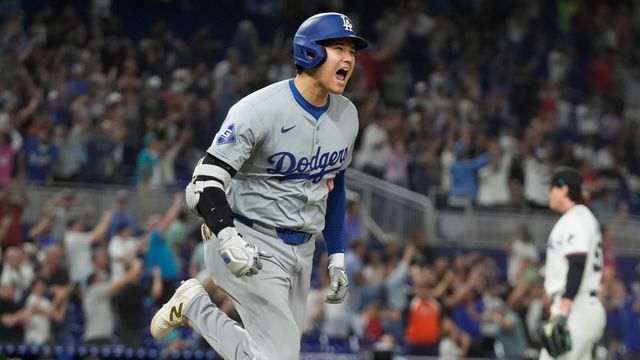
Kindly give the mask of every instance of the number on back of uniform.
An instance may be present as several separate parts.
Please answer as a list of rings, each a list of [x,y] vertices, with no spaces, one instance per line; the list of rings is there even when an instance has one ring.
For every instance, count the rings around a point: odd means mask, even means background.
[[[602,270],[603,262],[603,256],[602,241],[598,241],[597,247],[595,249],[595,253],[594,260],[593,269],[595,272],[599,272]]]

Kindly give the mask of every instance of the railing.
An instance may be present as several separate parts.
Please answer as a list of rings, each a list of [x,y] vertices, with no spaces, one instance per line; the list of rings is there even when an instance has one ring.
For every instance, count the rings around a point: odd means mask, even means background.
[[[113,208],[116,203],[116,195],[118,190],[127,190],[127,198],[129,206],[139,223],[151,215],[158,214],[163,214],[169,207],[173,199],[173,193],[163,192],[153,192],[147,193],[137,192],[131,188],[125,188],[114,186],[93,186],[90,184],[82,184],[80,188],[75,183],[73,187],[68,186],[53,186],[49,187],[33,186],[28,186],[25,192],[27,202],[23,218],[26,223],[33,224],[43,215],[43,208],[47,201],[63,191],[69,191],[75,196],[76,202],[81,203],[88,204],[92,211],[88,216],[89,220],[97,220],[103,211]]]
[[[362,217],[367,232],[366,236],[373,236],[383,242],[394,240],[404,243],[418,230],[424,230],[433,238],[435,234],[435,216],[429,197],[414,193],[406,189],[367,175],[356,170],[349,170],[347,184],[350,194],[358,197],[361,204]],[[72,192],[76,197],[76,201],[90,204],[94,212],[88,216],[95,221],[103,211],[114,207],[116,200],[116,192],[124,188],[115,186],[95,186],[91,184],[66,184],[62,186],[54,186],[48,187],[30,186],[26,190],[27,204],[24,215],[24,222],[34,224],[42,215],[42,210],[45,203],[57,194],[64,190]],[[154,214],[161,214],[168,209],[173,197],[171,192],[156,192],[144,193],[128,188],[128,199],[129,206],[139,222]],[[197,221],[196,216],[189,218],[193,221]]]
[[[500,209],[486,210],[474,209],[470,200],[463,201],[459,210],[436,209],[436,231],[439,244],[446,246],[493,249],[504,249],[507,242],[514,237],[520,228],[525,224],[528,229],[533,241],[541,250],[546,247],[548,237],[555,223],[561,215],[548,211],[535,211],[524,209]],[[640,216],[629,216],[622,218],[610,215],[597,215],[598,221],[612,232],[616,254],[627,256],[640,256],[640,243],[639,239],[640,229]],[[431,191],[432,198],[438,197],[443,200],[437,203],[446,203],[446,196],[437,191]]]
[[[506,210],[497,211],[481,211],[468,207],[457,211],[436,209],[429,197],[419,194],[370,176],[356,170],[349,170],[347,174],[347,186],[350,193],[359,199],[362,217],[367,232],[365,236],[378,238],[381,242],[390,241],[407,242],[416,231],[422,230],[426,231],[434,245],[474,248],[502,249],[524,223],[528,226],[534,242],[542,249],[546,246],[547,237],[559,215],[546,212],[514,212]],[[80,187],[28,187],[26,193],[28,200],[24,215],[24,222],[34,224],[42,214],[42,208],[46,201],[64,189],[72,191],[80,201],[88,202],[95,210],[91,216],[95,220],[103,211],[114,207],[116,191],[123,188],[111,186],[100,187],[84,184]],[[640,242],[638,238],[640,231],[640,218],[636,217],[621,220],[610,217],[599,216],[599,220],[613,232],[616,253],[630,256],[640,256]],[[150,215],[164,213],[171,203],[173,196],[172,192],[141,193],[129,188],[129,205],[140,224]],[[194,215],[188,218],[194,222],[199,221]],[[180,188],[175,192],[183,192]]]
[[[436,241],[435,225],[436,217],[431,200],[427,197],[355,170],[350,169],[347,173],[347,188],[352,192],[357,194],[361,205],[361,211],[367,230],[376,237],[381,236],[375,231],[377,227],[384,233],[385,237],[378,240],[384,241],[394,240],[405,244],[417,230],[425,231],[433,241]]]
[[[533,242],[541,249],[545,247],[548,236],[558,216],[543,214],[522,214],[510,212],[497,212],[476,211],[467,209],[463,211],[438,210],[437,233],[441,245],[446,245],[458,247],[504,249],[508,241],[514,237],[520,228],[524,225],[528,227]]]

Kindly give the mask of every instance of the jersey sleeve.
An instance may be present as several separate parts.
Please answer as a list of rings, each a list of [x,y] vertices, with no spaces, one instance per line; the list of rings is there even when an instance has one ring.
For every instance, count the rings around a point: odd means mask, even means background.
[[[358,113],[356,107],[350,102],[349,110],[354,114],[350,117],[354,119],[349,129],[351,132],[351,136],[352,142],[351,140],[350,148],[347,155],[347,159],[345,161],[343,166],[343,170],[347,168],[351,163],[353,158],[353,154],[355,150],[355,143],[359,128],[359,122]]]
[[[231,166],[236,170],[240,169],[244,163],[251,155],[254,149],[261,139],[261,134],[263,127],[261,121],[254,107],[250,104],[246,102],[239,102],[230,109],[225,120],[220,129],[213,139],[212,143],[207,152],[223,161]]]
[[[577,216],[573,216],[564,224],[565,228],[561,234],[561,238],[559,240],[562,245],[562,255],[566,257],[573,255],[586,255],[590,250],[590,233],[588,228]]]

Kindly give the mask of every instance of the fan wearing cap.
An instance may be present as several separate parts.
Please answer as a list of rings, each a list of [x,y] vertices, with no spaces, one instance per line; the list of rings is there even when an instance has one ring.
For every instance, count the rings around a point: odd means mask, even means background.
[[[549,237],[546,252],[545,277],[544,285],[546,293],[553,301],[550,311],[550,322],[566,319],[566,327],[570,335],[568,351],[554,354],[558,359],[590,359],[592,348],[602,335],[606,321],[604,309],[598,297],[602,272],[603,260],[600,225],[590,209],[583,204],[582,185],[582,176],[575,168],[559,167],[553,173],[548,194],[550,208],[562,215],[553,228]],[[539,359],[553,359],[548,350],[544,348]]]
[[[300,342],[305,316],[316,239],[322,232],[329,257],[328,274],[330,286],[326,291],[325,302],[335,304],[345,301],[349,281],[345,269],[343,227],[346,210],[345,171],[351,162],[359,121],[356,107],[343,94],[356,65],[356,52],[367,47],[367,41],[357,35],[354,23],[343,13],[322,13],[309,18],[301,24],[293,39],[293,57],[297,74],[295,78],[277,82],[246,96],[232,107],[203,159],[196,165],[191,182],[186,189],[186,202],[192,212],[203,219],[202,236],[204,241],[206,268],[218,286],[226,291],[243,321],[243,328],[214,306],[197,279],[186,280],[176,291],[173,297],[154,316],[150,325],[152,337],[163,338],[172,328],[190,324],[224,359],[267,359],[292,360],[300,358]]]

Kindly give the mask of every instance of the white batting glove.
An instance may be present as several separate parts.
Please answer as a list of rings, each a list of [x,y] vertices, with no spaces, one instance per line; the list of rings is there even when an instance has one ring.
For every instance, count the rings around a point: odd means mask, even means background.
[[[256,246],[246,243],[233,227],[227,227],[219,232],[217,236],[220,241],[218,252],[228,269],[238,278],[256,275],[262,268],[262,263],[260,258],[269,258],[273,255],[258,249]],[[201,227],[201,234],[204,239],[210,239],[213,235],[211,231],[205,223]]]
[[[329,256],[330,260],[329,268],[329,275],[331,283],[329,291],[325,299],[325,303],[337,304],[342,303],[345,297],[349,283],[344,264],[344,253],[336,253]]]

